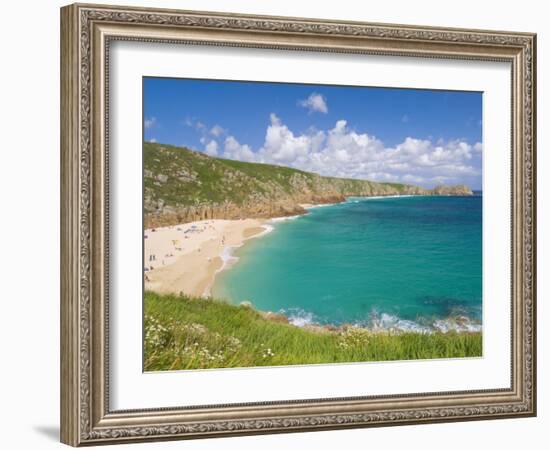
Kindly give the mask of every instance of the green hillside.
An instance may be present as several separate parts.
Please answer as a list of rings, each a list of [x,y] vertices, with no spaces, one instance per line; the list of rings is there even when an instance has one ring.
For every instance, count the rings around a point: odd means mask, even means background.
[[[426,194],[431,192],[416,186],[394,183],[380,183],[362,180],[325,177],[295,169],[276,165],[252,163],[210,157],[204,154],[187,149],[156,143],[144,143],[144,205],[146,226],[175,224],[199,219],[216,218],[270,217],[301,213],[300,203],[317,203],[341,201],[348,195],[366,195]]]

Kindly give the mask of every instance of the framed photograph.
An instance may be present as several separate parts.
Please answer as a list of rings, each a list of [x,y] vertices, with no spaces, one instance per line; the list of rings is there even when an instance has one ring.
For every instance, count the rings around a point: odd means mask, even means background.
[[[534,416],[536,412],[535,289],[536,235],[535,146],[536,35],[529,33],[442,28],[75,4],[61,9],[61,170],[62,174],[61,385],[61,441],[74,446],[98,444]]]

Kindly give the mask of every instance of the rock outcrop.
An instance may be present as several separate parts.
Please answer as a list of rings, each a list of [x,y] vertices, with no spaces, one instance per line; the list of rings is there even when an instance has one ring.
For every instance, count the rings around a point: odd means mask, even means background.
[[[466,185],[457,185],[453,186],[443,185],[440,185],[431,190],[431,195],[454,196],[464,196],[473,194],[472,190]]]

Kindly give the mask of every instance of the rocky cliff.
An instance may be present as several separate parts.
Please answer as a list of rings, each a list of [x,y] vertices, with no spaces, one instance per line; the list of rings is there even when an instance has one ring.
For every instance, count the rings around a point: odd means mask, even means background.
[[[256,217],[265,218],[305,213],[300,204],[309,203],[331,203],[343,201],[349,196],[418,195],[472,195],[472,191],[466,186],[439,186],[431,190],[412,185],[393,183],[380,183],[362,180],[326,177],[286,167],[264,164],[249,163],[215,158],[186,149],[160,144],[144,143],[144,227],[149,228],[214,218],[233,219]]]

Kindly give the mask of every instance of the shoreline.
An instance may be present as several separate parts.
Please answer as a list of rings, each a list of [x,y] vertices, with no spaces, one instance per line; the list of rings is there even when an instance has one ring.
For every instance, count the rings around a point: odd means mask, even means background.
[[[262,237],[275,229],[272,224],[294,219],[306,214],[308,209],[339,204],[346,201],[338,203],[303,204],[304,213],[291,216],[280,216],[264,219],[217,219],[203,220],[168,226],[144,229],[144,289],[161,294],[181,294],[209,298],[217,274],[230,268],[236,259],[232,253],[250,239]]]
[[[273,224],[296,219],[307,214],[309,210],[348,203],[349,198],[375,199],[391,197],[414,197],[419,195],[402,194],[404,195],[363,196],[348,196],[342,202],[322,203],[308,203],[298,204],[305,212],[289,216],[280,216],[264,219],[212,219],[154,228],[144,229],[143,275],[144,279],[144,289],[161,294],[181,294],[206,298],[210,296],[217,274],[232,267],[238,258],[233,256],[233,252],[244,245],[249,239],[262,237],[274,230]]]
[[[216,274],[230,266],[231,254],[234,249],[243,245],[247,240],[264,235],[272,230],[265,220],[255,219],[229,220],[212,219],[158,228],[144,229],[144,289],[162,294],[182,294],[200,297],[209,296]]]
[[[481,333],[483,329],[483,324],[477,320],[465,314],[452,315],[442,318],[434,319],[430,322],[415,321],[387,313],[382,313],[368,319],[368,321],[336,323],[324,323],[316,321],[314,315],[303,310],[299,315],[293,314],[288,315],[284,310],[277,312],[256,310],[254,304],[245,305],[252,308],[267,320],[284,321],[289,324],[301,328],[320,331],[340,331],[348,329],[357,329],[367,331],[371,333],[414,333],[425,334],[454,332],[459,333]]]
[[[222,265],[215,272],[211,283],[206,288],[202,295],[204,297],[211,297],[211,290],[214,284],[216,275],[221,272],[229,269],[237,262],[238,258],[233,255],[234,251],[243,246],[249,240],[255,238],[259,238],[271,232],[274,228],[270,225],[267,220],[262,224],[263,230],[246,237],[237,245],[228,245],[223,248],[219,256],[222,261]]]
[[[233,252],[244,245],[247,240],[265,235],[274,230],[272,224],[298,218],[312,209],[337,205],[347,202],[348,196],[343,201],[327,203],[308,203],[298,204],[305,212],[289,216],[280,216],[264,219],[210,219],[160,227],[144,229],[144,273],[144,289],[162,294],[182,294],[201,297],[209,297],[217,274],[230,268],[234,262]],[[380,198],[368,196],[364,198]],[[401,195],[406,198],[411,195]]]

